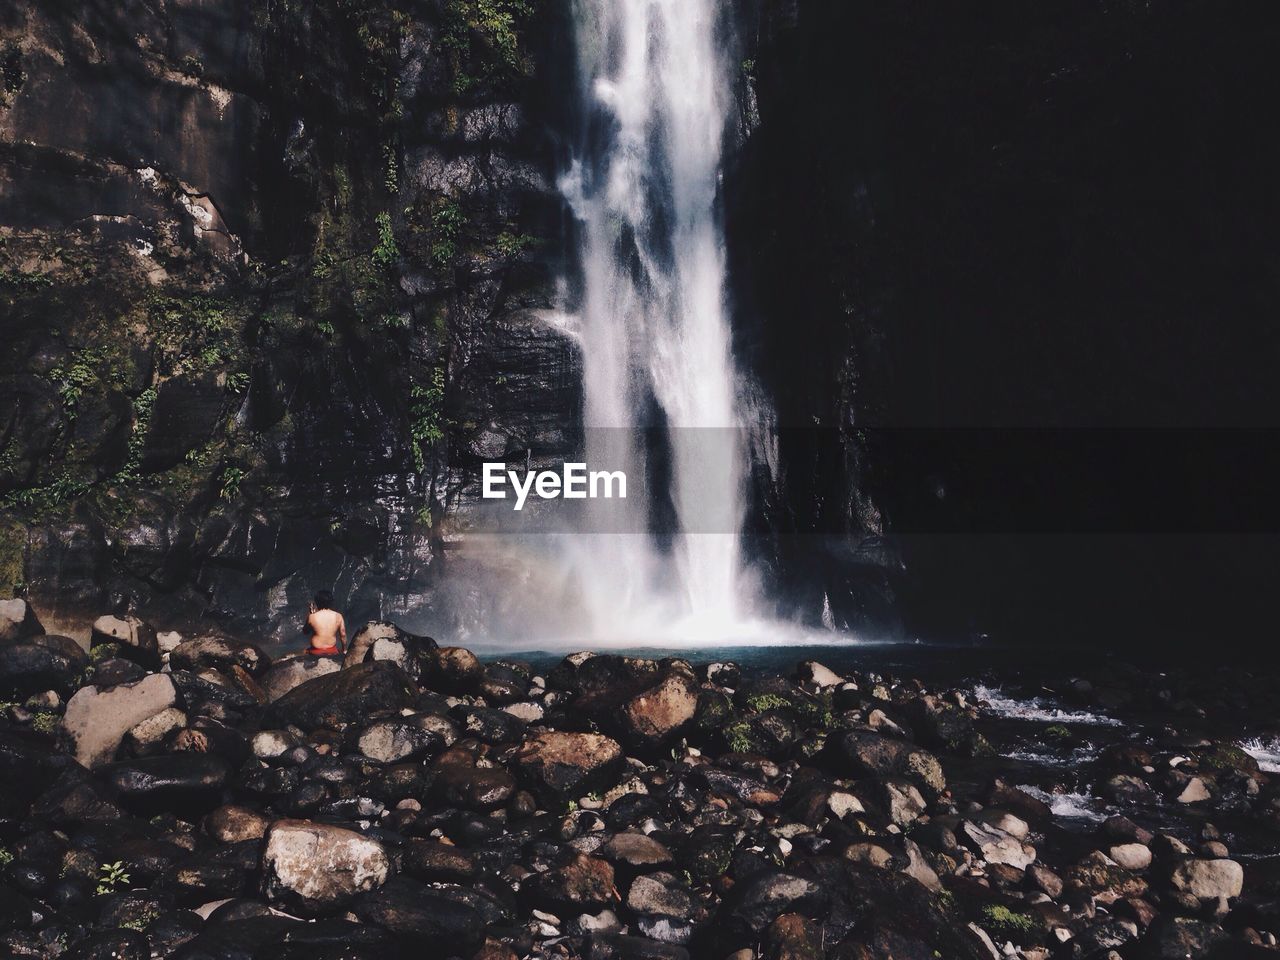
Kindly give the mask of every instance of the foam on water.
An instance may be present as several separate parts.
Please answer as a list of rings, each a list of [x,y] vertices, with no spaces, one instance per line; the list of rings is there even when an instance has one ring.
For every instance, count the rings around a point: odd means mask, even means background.
[[[1074,748],[1067,753],[1055,752],[1045,749],[1036,749],[1028,747],[1015,749],[1005,754],[1011,759],[1038,765],[1057,767],[1076,767],[1094,760],[1098,755],[1098,748],[1092,745],[1088,745]]]
[[[1100,822],[1106,818],[1105,808],[1100,811],[1101,802],[1084,792],[1051,792],[1037,786],[1024,784],[1017,788],[1047,804],[1054,815],[1065,818]]]
[[[1240,743],[1241,748],[1258,762],[1262,771],[1269,773],[1280,773],[1280,737],[1256,737]]]
[[[1104,726],[1122,726],[1121,721],[1092,712],[1066,709],[1046,698],[1038,697],[1019,699],[1011,697],[999,688],[978,684],[973,687],[973,697],[980,701],[986,701],[986,708],[990,713],[1007,718],[1052,723]]]

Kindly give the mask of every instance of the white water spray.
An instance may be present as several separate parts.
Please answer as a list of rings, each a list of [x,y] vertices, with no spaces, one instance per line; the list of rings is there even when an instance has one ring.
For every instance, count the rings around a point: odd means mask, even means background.
[[[597,631],[619,628],[619,612],[641,629],[685,629],[722,635],[740,621],[745,606],[740,536],[744,513],[745,456],[738,427],[739,379],[731,355],[731,333],[725,307],[725,251],[717,201],[722,147],[729,107],[727,65],[718,46],[714,0],[575,0],[575,24],[586,135],[561,188],[581,226],[581,300],[576,310],[583,353],[587,460],[592,466],[643,474],[645,454],[637,430],[656,425],[648,412],[658,407],[669,445],[671,500],[676,520],[670,559],[661,555],[649,530],[649,503],[629,502],[621,533],[586,536],[575,544],[580,577]]]

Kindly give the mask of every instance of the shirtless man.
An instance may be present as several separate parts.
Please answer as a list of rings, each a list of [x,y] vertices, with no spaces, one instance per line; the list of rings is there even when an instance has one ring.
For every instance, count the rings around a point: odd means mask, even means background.
[[[328,590],[321,590],[316,595],[310,606],[309,615],[306,622],[306,630],[312,634],[311,641],[306,653],[319,656],[336,656],[344,652],[346,643],[345,621],[341,613],[333,609],[334,599],[333,594]]]

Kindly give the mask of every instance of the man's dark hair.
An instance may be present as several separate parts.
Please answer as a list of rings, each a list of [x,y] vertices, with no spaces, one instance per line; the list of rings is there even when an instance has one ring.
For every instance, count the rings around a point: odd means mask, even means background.
[[[316,609],[334,609],[334,597],[332,592],[326,589],[322,589],[315,594],[314,601]]]

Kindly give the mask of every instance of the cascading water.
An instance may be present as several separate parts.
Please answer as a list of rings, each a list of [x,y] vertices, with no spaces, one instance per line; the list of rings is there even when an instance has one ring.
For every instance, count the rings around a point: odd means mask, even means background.
[[[663,426],[670,480],[669,498],[675,521],[668,561],[649,532],[651,503],[593,505],[595,509],[627,510],[617,534],[585,536],[575,544],[586,598],[598,627],[615,628],[620,610],[639,629],[725,631],[741,619],[744,602],[740,533],[744,513],[745,451],[739,435],[739,381],[731,351],[731,332],[725,307],[725,252],[717,199],[723,142],[729,107],[727,66],[718,41],[714,0],[574,0],[584,133],[582,144],[560,186],[581,226],[581,290],[574,310],[583,353],[587,463],[638,475],[645,470],[644,428]]]

